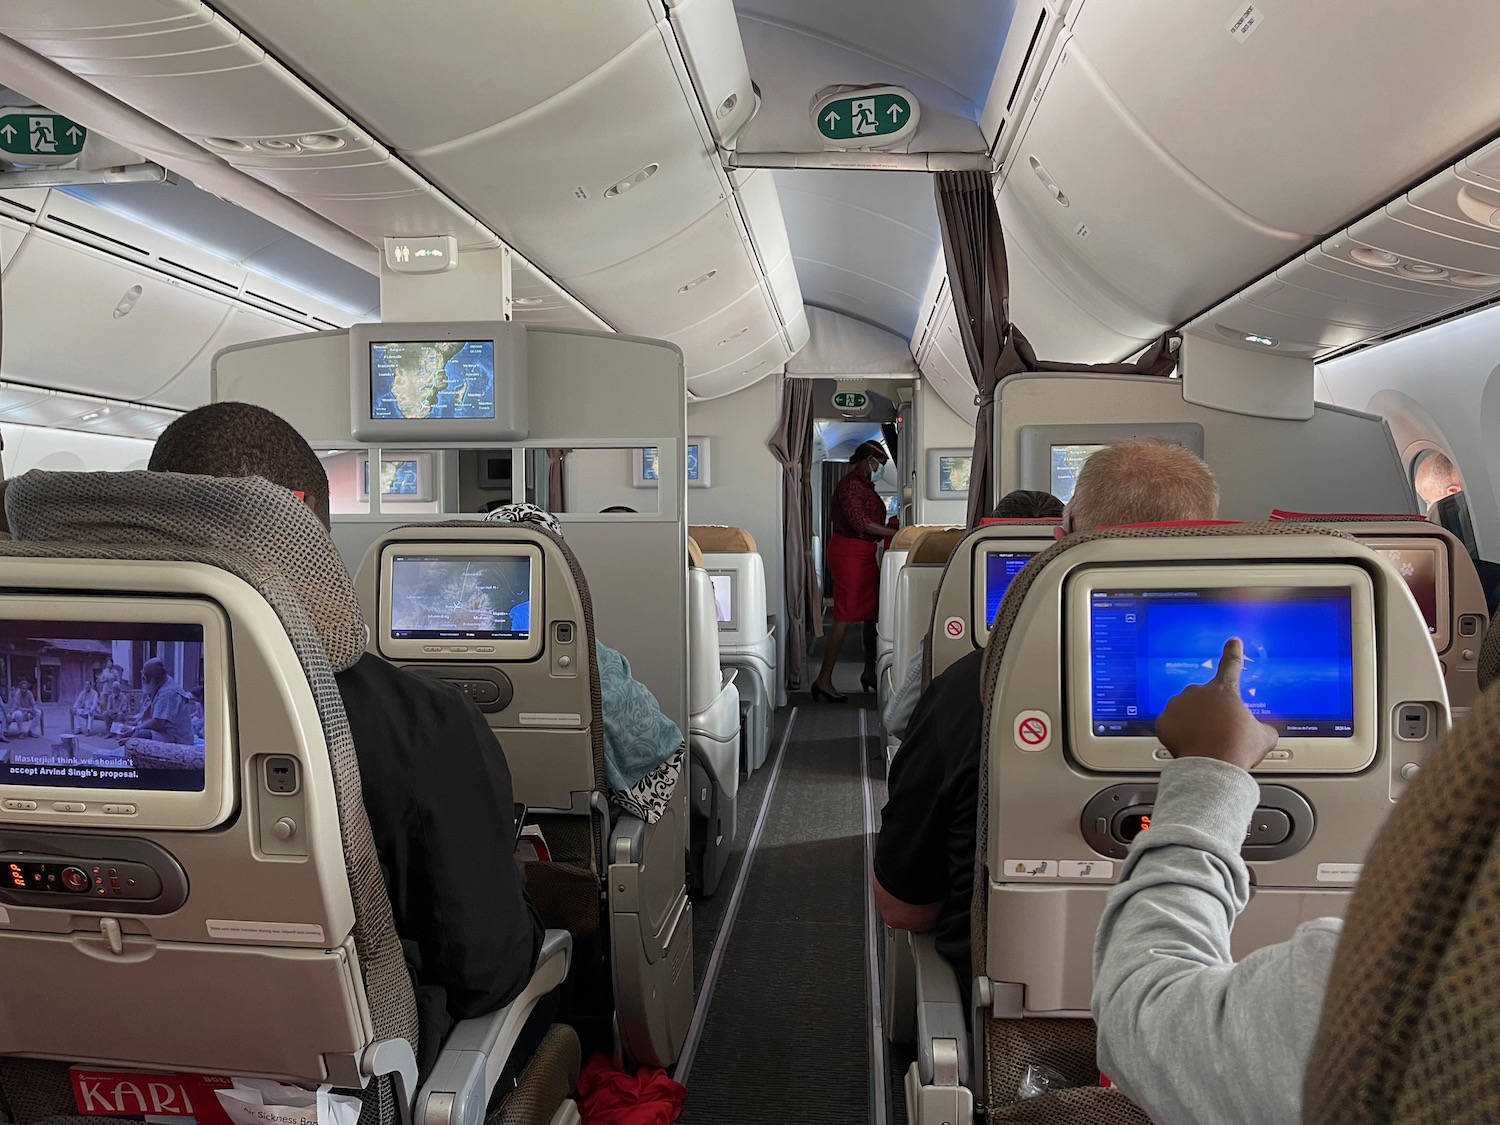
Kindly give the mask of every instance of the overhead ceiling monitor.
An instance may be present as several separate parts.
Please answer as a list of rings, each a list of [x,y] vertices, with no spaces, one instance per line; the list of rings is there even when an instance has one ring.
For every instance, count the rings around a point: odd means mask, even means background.
[[[234,809],[234,767],[227,623],[217,606],[194,600],[159,601],[121,598],[69,598],[54,602],[55,615],[41,620],[35,598],[0,597],[0,644],[10,695],[11,739],[0,747],[0,795],[11,818],[42,824],[131,829],[204,830],[222,823]],[[99,699],[85,718],[69,715],[69,706],[90,686]]]
[[[933,501],[950,500],[967,500],[972,462],[972,450],[967,448],[934,448],[927,451],[926,459],[925,492],[926,499]]]
[[[531,660],[541,653],[543,638],[541,549],[529,544],[478,543],[444,540],[428,542],[401,541],[385,545],[379,560],[380,614],[377,640],[381,653],[388,658],[410,660],[456,659],[492,662]]]
[[[1083,767],[1104,771],[1157,771],[1167,756],[1156,735],[1156,720],[1168,701],[1187,686],[1212,679],[1226,639],[1240,636],[1246,649],[1240,696],[1256,717],[1278,730],[1278,744],[1257,772],[1355,773],[1369,765],[1378,746],[1373,589],[1368,573],[1354,565],[1239,565],[1232,567],[1095,568],[1076,575],[1067,596],[1069,708],[1073,750]]]
[[[521,323],[495,321],[361,324],[349,328],[351,435],[358,441],[403,443],[518,440],[528,436],[526,329]]]
[[[1152,438],[1180,445],[1204,457],[1203,427],[1197,423],[1072,424],[1022,426],[1018,432],[1020,448],[1020,481],[1015,487],[1049,492],[1065,503],[1071,500],[1077,477],[1088,458],[1109,444],[1133,438]]]

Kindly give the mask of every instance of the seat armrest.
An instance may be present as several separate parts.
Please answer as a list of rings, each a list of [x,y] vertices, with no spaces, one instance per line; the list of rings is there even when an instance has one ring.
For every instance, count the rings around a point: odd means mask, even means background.
[[[418,1096],[413,1115],[413,1125],[482,1125],[491,1095],[517,1043],[520,1034],[539,1001],[563,982],[569,970],[572,950],[572,936],[565,930],[546,930],[535,969],[523,992],[508,1006],[488,1015],[459,1022],[445,1040],[433,1071]]]
[[[957,1056],[958,1084],[968,1087],[970,1083],[969,1050],[969,1004],[961,989],[952,965],[937,950],[933,933],[913,933],[908,935],[914,964],[917,1005],[917,1062],[922,1084],[933,1085],[938,1070],[950,1070],[954,1048]],[[935,1058],[944,1059],[945,1065],[940,1068],[935,1065]]]

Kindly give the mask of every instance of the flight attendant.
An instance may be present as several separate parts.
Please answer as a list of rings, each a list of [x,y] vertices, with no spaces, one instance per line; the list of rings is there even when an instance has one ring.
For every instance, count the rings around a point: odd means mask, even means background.
[[[891,540],[897,532],[886,523],[886,506],[873,485],[882,475],[889,456],[878,442],[868,441],[860,445],[849,461],[855,467],[836,485],[831,498],[832,532],[827,549],[827,567],[834,587],[833,624],[826,643],[821,669],[811,689],[814,699],[840,703],[846,698],[835,690],[831,677],[850,624],[862,622],[865,666],[860,681],[866,693],[875,690],[875,645],[880,579],[876,553],[877,544]]]

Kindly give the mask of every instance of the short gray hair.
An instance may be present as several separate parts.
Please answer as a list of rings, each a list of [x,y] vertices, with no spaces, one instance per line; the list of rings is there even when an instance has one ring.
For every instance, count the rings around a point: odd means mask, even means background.
[[[1079,473],[1073,496],[1064,513],[1068,530],[1082,532],[1104,527],[1149,523],[1217,519],[1220,492],[1210,469],[1197,455],[1182,446],[1157,439],[1132,439],[1114,443],[1090,456]]]

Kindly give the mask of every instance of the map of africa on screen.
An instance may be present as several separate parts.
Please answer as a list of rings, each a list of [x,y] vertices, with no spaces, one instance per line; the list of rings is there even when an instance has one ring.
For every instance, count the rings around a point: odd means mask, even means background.
[[[434,342],[374,343],[370,345],[371,415],[373,420],[400,419],[493,419],[495,415],[494,376],[494,345],[492,341],[438,341]]]

